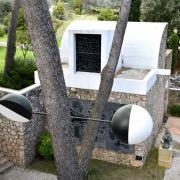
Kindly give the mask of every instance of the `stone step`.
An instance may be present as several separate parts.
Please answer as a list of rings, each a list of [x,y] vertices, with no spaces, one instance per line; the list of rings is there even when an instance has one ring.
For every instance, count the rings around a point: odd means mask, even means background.
[[[4,157],[4,155],[1,151],[0,154],[0,158]]]
[[[13,165],[14,164],[8,161],[6,162],[2,165],[0,165],[0,174],[1,174],[10,169]]]
[[[7,162],[8,161],[10,160],[6,157],[4,156],[0,158],[0,166]]]
[[[4,172],[9,169],[9,168],[13,166],[13,163],[10,162],[8,158],[3,154],[5,153],[0,152],[0,174]]]

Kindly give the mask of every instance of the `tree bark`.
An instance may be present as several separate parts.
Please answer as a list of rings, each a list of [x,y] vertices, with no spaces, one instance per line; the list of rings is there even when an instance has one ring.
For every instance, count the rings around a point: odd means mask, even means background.
[[[78,159],[74,141],[73,140],[73,135],[69,104],[67,98],[66,88],[60,59],[59,51],[56,40],[48,7],[47,0],[24,0],[25,13],[32,44],[36,59],[37,68],[38,70],[44,97],[45,107],[47,112],[49,129],[52,136],[55,160],[58,172],[58,179],[65,180],[81,180],[86,177],[88,170],[88,166],[94,146],[94,141],[97,133],[98,123],[89,122],[85,132],[85,137],[83,141],[78,164]],[[121,14],[117,24],[108,62],[102,73],[100,87],[95,104],[93,108],[91,117],[96,118],[100,118],[111,91],[112,86],[122,44],[128,18],[131,0],[122,0]],[[81,171],[83,175],[82,177]]]
[[[65,180],[82,180],[80,173],[78,162],[78,158],[73,137],[72,125],[69,106],[64,78],[61,64],[59,51],[56,40],[48,7],[47,0],[24,0],[24,4],[26,20],[31,39],[32,44],[36,59],[36,63],[43,92],[46,111],[47,113],[49,129],[52,136],[54,153],[56,166],[58,171],[58,179]]]
[[[90,118],[101,118],[102,113],[110,95],[114,80],[114,77],[116,70],[122,45],[126,27],[128,21],[129,11],[130,13],[131,0],[122,0],[121,3],[121,7],[120,14],[116,27],[112,45],[107,65],[106,65],[101,74],[101,79],[100,86],[92,111]],[[98,125],[100,124],[94,121],[89,121],[85,130],[85,132],[83,138],[81,149],[79,156],[79,163],[81,171],[82,174],[84,179],[87,177],[89,162],[91,159],[94,146],[95,139],[98,131]]]
[[[12,12],[9,30],[8,31],[8,37],[6,53],[5,62],[4,70],[4,74],[5,76],[8,75],[9,71],[10,71],[11,67],[14,63],[14,58],[16,50],[16,29],[18,21],[18,13],[21,6],[21,0],[14,0],[12,3]]]

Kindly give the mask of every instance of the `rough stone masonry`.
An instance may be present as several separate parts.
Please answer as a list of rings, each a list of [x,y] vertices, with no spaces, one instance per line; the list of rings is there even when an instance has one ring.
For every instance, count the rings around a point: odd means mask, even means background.
[[[133,147],[127,147],[128,151],[123,151],[123,145],[117,143],[116,146],[112,146],[115,140],[110,139],[108,142],[106,138],[100,128],[100,133],[97,138],[97,142],[93,154],[93,158],[107,161],[115,163],[136,166],[142,166],[153,143],[162,125],[163,121],[164,109],[166,104],[168,91],[165,87],[169,76],[163,76],[159,75],[155,84],[148,93],[147,95],[142,95],[123,93],[118,93],[112,92],[109,98],[108,102],[111,104],[117,104],[115,105],[111,106],[115,109],[111,109],[112,113],[118,106],[116,105],[130,104],[130,103],[139,105],[147,109],[151,115],[153,119],[154,123],[153,132],[151,136],[145,142],[138,144]],[[35,158],[36,152],[36,147],[39,134],[48,128],[46,117],[44,115],[40,115],[34,114],[32,120],[26,123],[21,123],[10,120],[0,115],[0,151],[3,151],[9,159],[17,165],[23,166],[29,164]],[[88,106],[89,101],[91,102],[95,100],[98,91],[93,90],[77,89],[73,88],[69,88],[67,91],[70,99],[72,110],[77,102],[84,103],[84,107]],[[24,94],[32,103],[33,111],[38,112],[45,112],[45,110],[42,95],[41,86],[32,90],[28,91]],[[166,56],[165,62],[160,64],[161,68],[165,68],[167,62],[171,60],[166,58],[171,56]],[[103,131],[108,132],[108,137],[110,133],[110,127],[107,125]],[[80,146],[80,136],[76,138],[77,142],[77,150]],[[82,105],[81,111],[82,117],[88,113],[84,111]],[[0,97],[4,96],[8,92],[0,91]],[[109,118],[112,115],[104,115]],[[80,134],[79,130],[74,132]],[[120,147],[120,150],[117,149]]]

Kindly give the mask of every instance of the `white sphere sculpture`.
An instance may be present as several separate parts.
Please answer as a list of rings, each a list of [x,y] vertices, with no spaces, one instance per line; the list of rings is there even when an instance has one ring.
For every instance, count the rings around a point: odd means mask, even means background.
[[[112,119],[112,129],[116,136],[123,142],[127,144],[137,144],[142,142],[148,138],[151,134],[153,127],[153,122],[151,117],[147,110],[137,105],[135,105],[129,104],[131,105],[126,105],[118,109],[115,113]]]

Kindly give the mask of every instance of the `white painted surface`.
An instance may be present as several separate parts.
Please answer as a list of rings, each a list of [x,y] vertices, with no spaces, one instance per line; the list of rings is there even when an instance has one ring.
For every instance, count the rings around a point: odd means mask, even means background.
[[[120,68],[123,59],[123,66],[132,68],[147,69],[158,68],[158,64],[159,52],[161,41],[162,36],[167,23],[161,23],[139,22],[128,22],[126,30],[119,62],[118,68]],[[61,52],[62,62],[72,61],[74,58],[74,54],[72,46],[75,46],[73,36],[78,33],[83,34],[102,34],[102,53],[106,56],[101,57],[102,65],[101,70],[107,62],[111,46],[115,28],[117,22],[103,21],[73,21],[66,30],[62,38],[61,48]]]
[[[128,139],[128,143],[131,144],[137,144],[142,142],[148,138],[151,134],[153,127],[153,123],[152,119],[150,115],[147,111],[147,110],[137,105],[133,105],[131,110],[129,124]]]
[[[130,93],[135,94],[146,95],[147,93],[155,83],[157,78],[157,76],[154,70],[151,70],[145,77],[145,78],[141,80],[131,79],[126,79],[119,77],[118,78],[114,78],[114,83],[112,89],[113,92],[117,92]],[[97,90],[99,89],[100,81],[100,74],[96,73],[77,72],[76,75],[70,74],[66,76],[65,77],[67,87],[72,87],[77,88],[88,89]]]
[[[156,69],[156,74],[160,75],[164,75],[169,76],[171,75],[171,70],[169,69]]]
[[[59,50],[60,50],[60,55],[62,64],[63,63],[68,63],[69,61],[69,55],[68,40],[68,28],[63,34],[61,42],[61,46]]]
[[[155,70],[151,70],[145,77],[144,79],[140,80],[123,78],[119,77],[118,78],[114,78],[114,83],[112,89],[113,92],[120,92],[129,93],[133,94],[146,95],[151,88],[155,83],[157,78],[156,72]],[[67,66],[63,66],[64,78],[65,78],[66,86],[69,87],[84,89],[98,90],[99,89],[100,79],[101,77],[99,73],[93,73],[81,72],[77,72],[76,75],[70,74],[68,73],[69,71]],[[35,76],[35,82],[39,82],[40,84],[38,74],[36,71]]]
[[[7,47],[7,42],[0,42],[0,47]]]
[[[4,116],[13,121],[20,122],[28,122],[29,120],[25,118],[22,116],[21,116],[13,111],[9,109],[4,106],[0,105],[0,113]]]
[[[146,95],[147,93],[155,83],[157,78],[157,74],[166,75],[170,72],[163,70],[157,70],[158,66],[159,53],[162,35],[167,24],[165,23],[157,23],[135,22],[129,22],[127,26],[122,48],[120,55],[119,62],[117,67],[117,71],[120,69],[122,65],[125,67],[137,69],[149,69],[151,70],[144,79],[140,80],[135,79],[131,79],[115,78],[113,87],[112,91],[116,92],[120,92],[136,94]],[[73,21],[66,30],[63,36],[60,51],[62,62],[65,63],[69,62],[69,72],[65,78],[67,87],[72,87],[77,88],[97,90],[99,89],[100,79],[100,74],[96,73],[80,72],[76,72],[76,67],[75,34],[101,34],[101,71],[106,64],[108,60],[110,50],[112,43],[114,32],[116,26],[116,22],[104,21]]]
[[[21,95],[26,93],[29,92],[29,91],[34,89],[40,86],[40,84],[34,84],[30,86],[20,90],[16,90],[7,88],[0,87],[0,91],[3,91],[9,93],[16,94],[20,94]],[[38,78],[39,80],[39,77]]]

